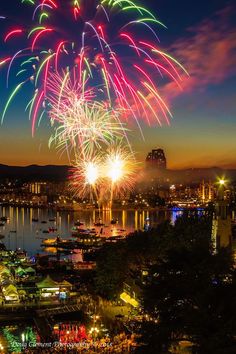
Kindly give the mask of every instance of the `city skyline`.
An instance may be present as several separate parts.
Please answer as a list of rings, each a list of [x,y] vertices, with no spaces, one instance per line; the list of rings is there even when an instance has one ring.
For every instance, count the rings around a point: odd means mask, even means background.
[[[232,16],[235,6],[232,1],[210,1],[207,5],[203,1],[189,5],[187,1],[183,0],[174,5],[169,1],[160,1],[157,5],[153,5],[151,1],[145,1],[145,5],[151,8],[167,26],[169,30],[160,30],[161,45],[169,51],[183,64],[190,74],[190,78],[183,78],[183,91],[181,91],[171,83],[163,83],[160,89],[170,105],[173,116],[170,126],[164,125],[160,127],[153,125],[149,127],[141,123],[145,140],[141,136],[137,128],[132,127],[131,142],[139,160],[143,162],[148,151],[160,147],[164,149],[168,160],[168,169],[178,169],[196,167],[209,167],[216,166],[226,168],[236,168],[235,152],[236,142],[234,137],[236,125],[234,118],[236,112],[234,103],[236,98],[234,88],[236,81],[235,65],[236,61],[235,50],[236,45],[235,26],[232,20]],[[33,164],[45,165],[50,164],[60,165],[69,163],[68,158],[64,152],[63,156],[53,148],[48,149],[48,140],[50,133],[49,123],[46,118],[37,130],[33,139],[31,133],[31,123],[24,112],[25,104],[25,97],[29,92],[20,93],[8,113],[0,129],[0,163],[5,164],[23,166]],[[12,4],[18,3],[12,0],[8,4],[0,5],[1,14],[7,11]],[[1,75],[0,84],[1,92],[5,92],[5,83]],[[5,98],[3,93],[1,103],[1,109]]]

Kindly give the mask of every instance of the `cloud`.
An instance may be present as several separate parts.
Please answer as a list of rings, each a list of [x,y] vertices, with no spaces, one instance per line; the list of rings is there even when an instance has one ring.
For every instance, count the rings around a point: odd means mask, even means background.
[[[193,92],[195,90],[204,90],[207,86],[219,84],[231,76],[236,74],[236,28],[232,18],[235,9],[231,5],[216,13],[211,18],[206,19],[196,26],[188,29],[188,36],[182,38],[172,45],[170,49],[173,55],[183,64],[190,74],[189,78],[184,78],[182,82],[183,91],[179,90],[174,82],[168,83],[162,87],[163,96],[169,101],[183,93]]]

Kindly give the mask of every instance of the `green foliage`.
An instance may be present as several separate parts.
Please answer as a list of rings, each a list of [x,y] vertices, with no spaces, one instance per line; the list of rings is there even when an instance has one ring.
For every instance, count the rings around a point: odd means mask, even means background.
[[[122,291],[124,281],[132,281],[136,273],[138,279],[141,270],[154,262],[163,247],[161,244],[166,242],[163,239],[168,230],[172,228],[170,224],[167,222],[159,226],[158,230],[152,230],[148,232],[136,232],[129,237],[124,241],[112,244],[106,244],[100,251],[97,258],[97,267],[95,279],[95,289],[98,294],[108,299],[113,299],[120,295]]]
[[[154,264],[149,269],[149,281],[144,290],[144,306],[146,311],[158,320],[158,324],[149,324],[152,328],[149,338],[145,334],[145,323],[142,332],[142,340],[147,346],[156,341],[162,347],[186,338],[193,343],[193,349],[195,353],[201,354],[236,353],[236,347],[235,337],[236,331],[236,311],[236,290],[235,273],[231,254],[228,250],[222,249],[216,255],[211,252],[210,232],[211,226],[210,219],[204,217],[199,219],[194,216],[190,217],[185,216],[177,220],[176,224],[168,236],[168,246],[165,250],[164,255]]]
[[[182,340],[189,340],[193,347],[193,353],[200,354],[236,354],[236,275],[233,265],[233,259],[229,250],[222,249],[216,255],[213,251],[211,241],[211,213],[200,217],[194,212],[190,214],[187,213],[177,220],[174,226],[166,222],[147,232],[136,232],[124,241],[103,247],[97,261],[97,269],[95,282],[96,290],[99,294],[109,299],[116,298],[122,292],[123,282],[133,283],[139,286],[143,299],[144,310],[156,321],[144,322],[142,326],[139,351],[145,353],[168,353],[171,346]],[[148,276],[144,279],[141,274],[143,269],[148,270]]]
[[[127,266],[126,249],[123,244],[110,244],[104,246],[100,252],[97,261],[97,270],[95,278],[95,286],[96,292],[105,298],[110,299],[114,299],[117,295],[121,293],[122,289],[123,282],[126,278]]]

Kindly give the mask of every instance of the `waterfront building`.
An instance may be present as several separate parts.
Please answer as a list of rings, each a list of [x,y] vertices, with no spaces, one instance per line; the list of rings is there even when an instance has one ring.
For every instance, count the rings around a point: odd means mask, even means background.
[[[214,186],[213,185],[211,181],[207,182],[207,183],[203,180],[199,187],[198,192],[198,199],[203,203],[207,203],[213,200],[214,200],[215,194]]]
[[[39,194],[46,193],[46,186],[47,186],[46,182],[34,182],[29,184],[29,192],[33,194]]]
[[[61,282],[57,282],[52,279],[48,274],[47,277],[42,280],[41,281],[36,283],[36,285],[39,290],[41,298],[47,298],[55,296],[60,298],[61,299],[66,299],[70,294],[71,289],[72,291],[72,284],[65,280]]]
[[[232,243],[232,219],[228,200],[224,198],[224,192],[225,190],[223,180],[218,190],[218,196],[217,196],[215,212],[213,219],[212,226],[212,235],[213,243],[215,247],[216,250],[223,247],[230,247]]]

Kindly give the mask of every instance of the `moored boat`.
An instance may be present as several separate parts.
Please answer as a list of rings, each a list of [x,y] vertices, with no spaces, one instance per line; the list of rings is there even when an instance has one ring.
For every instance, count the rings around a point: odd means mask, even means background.
[[[81,220],[76,220],[78,221],[74,222],[74,226],[81,226],[85,224],[82,222],[79,221]]]
[[[117,224],[118,223],[118,219],[112,219],[111,222],[111,224]]]

